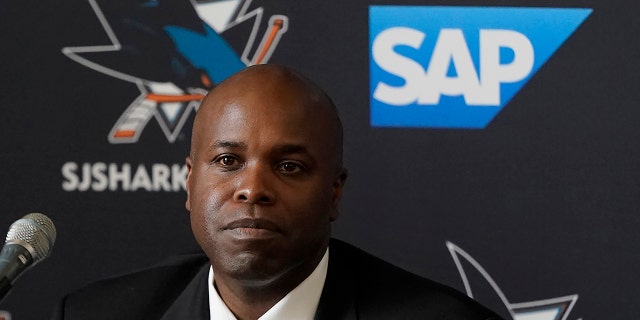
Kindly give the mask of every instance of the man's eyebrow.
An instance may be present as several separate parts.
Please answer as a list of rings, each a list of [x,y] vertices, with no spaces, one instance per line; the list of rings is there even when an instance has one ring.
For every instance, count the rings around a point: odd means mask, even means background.
[[[309,153],[306,147],[302,145],[296,144],[280,144],[282,145],[278,145],[273,149],[276,153],[283,154],[307,154]]]
[[[241,142],[233,141],[217,140],[211,145],[211,149],[226,148],[231,148],[236,149],[240,148],[242,149],[246,149],[246,144]]]
[[[298,144],[279,144],[272,149],[271,153],[276,154],[284,155],[297,154],[309,154],[308,150],[305,146]],[[218,149],[247,149],[246,143],[234,141],[220,140],[216,140],[210,147],[211,150]]]

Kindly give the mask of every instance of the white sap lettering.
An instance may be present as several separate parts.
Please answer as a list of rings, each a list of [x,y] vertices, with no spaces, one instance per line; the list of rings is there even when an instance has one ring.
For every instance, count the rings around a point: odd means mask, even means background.
[[[171,188],[169,180],[170,176],[170,170],[168,166],[164,164],[152,164],[152,169],[153,191],[159,191],[161,190],[170,192]]]
[[[422,88],[421,88],[419,79],[423,78],[424,70],[420,64],[411,59],[394,52],[395,47],[401,45],[408,46],[414,49],[419,49],[424,39],[425,34],[417,30],[404,27],[394,27],[382,31],[374,40],[372,46],[372,56],[380,68],[391,74],[395,75],[405,80],[405,86],[391,86],[383,82],[379,82],[374,90],[373,97],[378,100],[387,104],[400,106],[410,104],[414,102]]]
[[[392,86],[379,81],[372,96],[377,100],[390,105],[403,106],[416,102],[422,105],[438,105],[442,95],[451,96],[458,96],[462,95],[467,105],[482,106],[500,106],[500,84],[518,82],[527,77],[533,69],[535,56],[533,46],[528,38],[521,33],[510,30],[481,29],[479,33],[480,50],[479,55],[479,73],[476,69],[462,29],[442,29],[439,34],[426,72],[421,65],[409,58],[401,55],[394,51],[395,46],[404,45],[418,50],[422,45],[425,35],[420,31],[404,27],[394,27],[383,31],[376,37],[372,45],[372,57],[379,67],[389,73],[405,80],[405,86]],[[504,64],[500,62],[500,48],[507,48],[513,51],[514,55],[513,61]],[[456,76],[449,76],[448,71],[452,66],[456,72]]]
[[[152,187],[151,179],[150,178],[145,168],[141,163],[138,167],[134,176],[131,180],[131,191],[135,191],[139,189],[139,188],[143,188],[147,191],[151,191]]]
[[[418,100],[418,104],[428,104],[435,105],[439,103],[441,95],[455,96],[464,95],[466,103],[471,103],[474,99],[474,97],[480,94],[480,83],[465,39],[462,30],[458,29],[442,29],[440,33],[432,54],[428,69]],[[448,76],[447,73],[452,63],[454,67],[457,75],[453,77]]]
[[[480,58],[480,70],[483,96],[472,103],[476,105],[500,105],[500,84],[519,81],[525,78],[530,73],[533,68],[534,62],[534,49],[529,39],[524,35],[518,32],[510,30],[480,30],[480,41],[481,45]],[[504,64],[500,64],[500,48],[508,48],[514,51],[514,59],[510,63]]]
[[[92,176],[94,180],[91,186],[93,191],[103,191],[107,189],[108,185],[108,179],[105,172],[107,168],[106,164],[101,162],[93,164],[92,169]]]
[[[118,190],[118,182],[122,183],[122,191],[128,191],[129,189],[131,175],[131,171],[130,164],[126,163],[122,165],[122,169],[120,172],[118,169],[118,165],[112,162],[109,166],[109,190],[114,191]]]
[[[79,183],[79,179],[76,173],[78,166],[75,162],[66,162],[62,167],[61,171],[63,176],[66,180],[62,181],[62,186],[63,190],[68,191],[73,191],[77,188]]]
[[[173,191],[187,190],[186,189],[186,181],[187,177],[188,169],[186,165],[181,165],[175,164],[171,166],[172,170],[172,187]]]

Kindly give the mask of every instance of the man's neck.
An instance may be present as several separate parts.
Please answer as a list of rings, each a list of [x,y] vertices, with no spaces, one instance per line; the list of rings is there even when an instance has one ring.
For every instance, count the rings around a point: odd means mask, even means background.
[[[257,319],[264,314],[309,276],[314,270],[324,255],[324,251],[319,256],[306,263],[295,266],[274,277],[268,281],[241,281],[220,275],[214,273],[214,285],[219,295],[231,312],[235,315],[238,320],[252,320]]]

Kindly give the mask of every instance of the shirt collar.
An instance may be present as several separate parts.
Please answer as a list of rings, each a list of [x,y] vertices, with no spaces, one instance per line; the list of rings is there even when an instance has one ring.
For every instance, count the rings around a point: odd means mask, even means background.
[[[328,266],[328,247],[323,257],[312,273],[307,278],[291,291],[263,315],[258,320],[294,319],[313,319],[315,315],[326,278]],[[209,307],[211,320],[237,320],[233,314],[228,308],[219,295],[213,284],[213,269],[210,268],[208,277]]]

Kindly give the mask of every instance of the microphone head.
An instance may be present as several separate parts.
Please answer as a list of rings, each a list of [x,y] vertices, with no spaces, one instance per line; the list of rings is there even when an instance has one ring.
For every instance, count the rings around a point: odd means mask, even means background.
[[[23,246],[30,252],[34,264],[42,260],[48,256],[54,244],[56,237],[56,230],[54,225],[50,218],[43,214],[39,213],[31,213],[26,215],[22,218],[16,221],[11,225],[6,237],[5,244],[17,244]]]

